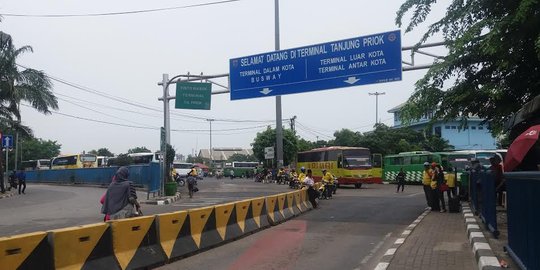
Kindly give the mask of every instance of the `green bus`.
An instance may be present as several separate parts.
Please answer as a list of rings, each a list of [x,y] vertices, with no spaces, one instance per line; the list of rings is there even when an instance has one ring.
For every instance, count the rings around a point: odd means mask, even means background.
[[[239,177],[246,178],[253,177],[259,164],[258,162],[235,162],[237,161],[229,163],[229,162],[224,164],[223,169],[223,176],[226,177],[231,177],[235,178]]]
[[[469,153],[451,152],[438,152],[417,151],[413,152],[403,152],[396,155],[389,155],[384,157],[383,168],[383,180],[389,182],[394,182],[397,175],[402,167],[406,175],[406,182],[410,184],[413,183],[421,183],[423,178],[424,163],[426,162],[430,163],[435,162],[442,165],[443,169],[451,167],[456,169],[458,174],[458,179],[461,174],[470,164],[471,159],[475,156]]]

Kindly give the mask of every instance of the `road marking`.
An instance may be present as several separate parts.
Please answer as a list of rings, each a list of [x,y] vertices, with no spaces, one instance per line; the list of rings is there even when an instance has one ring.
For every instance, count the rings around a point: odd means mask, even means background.
[[[383,240],[380,241],[370,252],[366,257],[365,256],[361,262],[361,264],[366,264],[371,257],[373,257],[373,256],[377,251],[391,235],[391,233],[389,233],[384,236]],[[361,269],[361,267],[360,266],[355,269]]]
[[[417,192],[419,193],[415,193],[408,195],[407,196],[407,197],[411,197],[419,195],[424,194],[423,192]]]

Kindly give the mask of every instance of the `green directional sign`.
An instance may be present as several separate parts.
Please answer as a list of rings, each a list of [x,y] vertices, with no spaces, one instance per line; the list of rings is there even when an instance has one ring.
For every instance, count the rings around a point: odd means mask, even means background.
[[[211,102],[211,83],[181,82],[176,84],[176,97],[175,108],[180,109],[210,110]]]

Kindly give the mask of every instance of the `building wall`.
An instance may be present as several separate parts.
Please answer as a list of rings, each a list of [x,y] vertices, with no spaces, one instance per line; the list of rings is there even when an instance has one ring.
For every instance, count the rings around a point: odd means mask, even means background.
[[[496,140],[492,135],[485,124],[481,124],[481,121],[468,121],[468,128],[462,129],[459,128],[462,123],[455,121],[445,123],[441,122],[433,124],[433,128],[432,130],[433,134],[439,135],[444,139],[449,141],[449,144],[454,146],[456,150],[491,149],[497,149]],[[417,131],[423,131],[427,127],[425,123],[412,125],[411,128]]]

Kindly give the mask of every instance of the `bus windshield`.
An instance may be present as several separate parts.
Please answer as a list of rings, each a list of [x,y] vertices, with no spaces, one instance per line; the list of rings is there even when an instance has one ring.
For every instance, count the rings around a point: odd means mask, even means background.
[[[464,171],[468,165],[469,167],[470,165],[470,160],[475,156],[471,154],[461,154],[459,155],[449,155],[448,157],[448,161],[450,165],[459,171]]]
[[[77,155],[73,155],[71,156],[67,156],[54,158],[52,162],[52,166],[59,166],[72,165],[76,165],[77,163]]]
[[[345,169],[346,168],[357,168],[370,167],[371,165],[370,153],[369,150],[360,149],[357,149],[353,150],[343,150],[344,159],[343,160]]]

